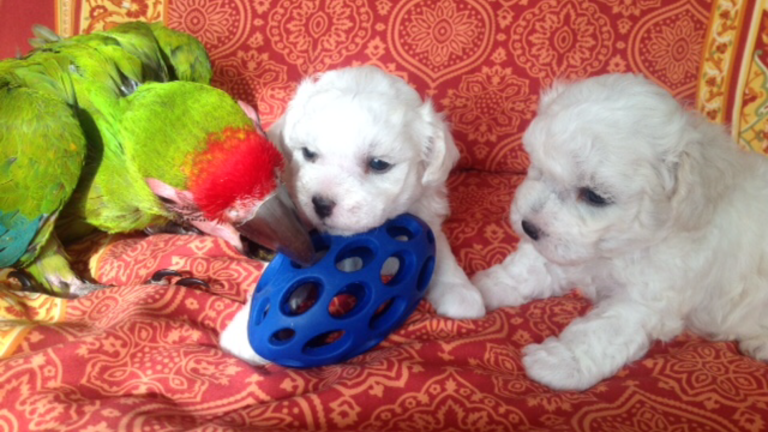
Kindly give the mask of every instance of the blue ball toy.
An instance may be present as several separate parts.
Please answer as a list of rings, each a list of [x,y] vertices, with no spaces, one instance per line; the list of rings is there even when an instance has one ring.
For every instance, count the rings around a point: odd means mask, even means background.
[[[373,348],[408,318],[423,297],[433,274],[435,259],[435,238],[428,225],[413,215],[403,214],[370,231],[348,237],[317,234],[312,237],[317,259],[315,264],[305,267],[280,254],[266,267],[253,296],[248,327],[248,340],[255,352],[267,360],[288,367],[313,367],[342,362]]]

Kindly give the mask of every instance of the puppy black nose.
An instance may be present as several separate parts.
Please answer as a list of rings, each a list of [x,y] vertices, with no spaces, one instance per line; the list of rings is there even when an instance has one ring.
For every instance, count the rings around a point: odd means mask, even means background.
[[[326,198],[318,195],[312,196],[312,201],[314,208],[315,212],[319,218],[324,219],[331,215],[336,204],[335,201]]]
[[[541,232],[539,228],[535,225],[526,220],[522,220],[522,226],[523,230],[531,239],[535,241],[539,239]]]

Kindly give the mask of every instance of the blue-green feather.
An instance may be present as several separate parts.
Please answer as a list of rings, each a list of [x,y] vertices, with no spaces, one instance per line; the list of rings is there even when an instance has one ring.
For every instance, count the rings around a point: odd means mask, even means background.
[[[0,209],[0,267],[9,267],[14,265],[27,251],[40,226],[42,215],[34,219],[30,220],[25,217],[17,211],[3,213]]]

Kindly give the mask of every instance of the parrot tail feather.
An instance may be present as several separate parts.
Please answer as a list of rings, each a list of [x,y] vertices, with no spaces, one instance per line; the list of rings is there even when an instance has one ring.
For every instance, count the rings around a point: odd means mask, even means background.
[[[35,24],[32,28],[32,32],[35,37],[29,39],[29,44],[35,48],[41,47],[49,43],[57,42],[62,40],[62,38],[49,28],[43,25],[39,24]]]
[[[97,284],[85,282],[76,286],[70,286],[68,292],[65,293],[65,297],[70,299],[74,299],[79,298],[100,290],[107,289],[113,287],[110,285]]]
[[[111,286],[92,283],[78,280],[73,283],[67,283],[63,282],[58,285],[55,290],[48,288],[37,282],[35,278],[26,272],[19,270],[15,270],[8,273],[5,277],[14,279],[18,282],[20,286],[18,290],[23,292],[38,293],[42,293],[59,297],[71,299],[75,299],[106,288]]]

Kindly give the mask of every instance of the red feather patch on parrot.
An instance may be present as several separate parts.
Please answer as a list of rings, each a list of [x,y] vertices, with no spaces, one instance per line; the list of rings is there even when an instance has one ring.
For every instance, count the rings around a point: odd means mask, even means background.
[[[254,131],[243,129],[226,129],[222,133],[209,136],[207,149],[195,155],[187,166],[191,168],[188,181],[188,189],[192,194],[196,203],[208,220],[222,220],[225,211],[238,201],[253,200],[261,200],[265,198],[277,188],[277,174],[283,165],[282,155],[266,138]]]

